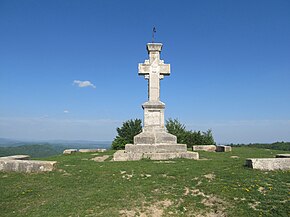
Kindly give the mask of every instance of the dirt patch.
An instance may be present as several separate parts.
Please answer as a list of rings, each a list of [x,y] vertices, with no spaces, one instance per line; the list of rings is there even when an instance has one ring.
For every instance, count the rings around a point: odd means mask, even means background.
[[[193,215],[191,216],[202,217],[225,217],[227,216],[225,211],[227,207],[227,203],[223,200],[219,198],[214,195],[207,195],[203,192],[198,189],[194,189],[190,191],[192,196],[202,196],[203,198],[201,202],[203,205],[210,208],[210,212],[206,212],[206,210],[202,212],[198,213],[196,213]]]
[[[102,155],[104,156],[100,156],[92,158],[91,160],[98,162],[102,162],[109,158],[109,155]]]
[[[185,187],[185,191],[183,195],[186,196],[190,193],[190,189],[187,187]]]
[[[264,187],[259,187],[258,190],[260,193],[265,195],[266,191]]]
[[[250,207],[256,211],[260,210],[257,208],[259,206],[260,202],[259,201],[255,201],[252,203],[248,203],[249,207]]]
[[[164,201],[155,202],[155,203],[148,205],[145,203],[142,204],[142,207],[133,209],[134,210],[120,210],[119,212],[120,216],[125,217],[132,217],[136,216],[145,217],[161,217],[166,209],[173,204],[172,201],[168,200],[164,200]]]
[[[208,179],[210,181],[214,180],[216,176],[214,175],[216,174],[210,173],[203,176]]]

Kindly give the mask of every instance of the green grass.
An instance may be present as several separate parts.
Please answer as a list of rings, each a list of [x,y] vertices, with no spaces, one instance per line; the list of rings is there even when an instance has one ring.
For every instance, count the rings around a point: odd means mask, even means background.
[[[281,151],[240,147],[236,147],[229,153],[218,153],[200,152],[201,161],[182,159],[166,162],[144,160],[132,162],[95,162],[89,159],[95,157],[90,153],[79,153],[68,156],[61,155],[44,159],[58,161],[57,170],[53,172],[38,174],[0,173],[0,216],[119,216],[123,213],[139,216],[143,213],[149,215],[153,213],[168,216],[204,216],[208,213],[226,214],[226,216],[290,216],[289,190],[290,184],[290,171],[278,171],[266,172],[244,168],[245,158],[256,157],[273,157],[278,153],[286,153]],[[115,151],[109,151],[98,155],[112,155]],[[240,158],[230,158],[230,156],[237,156]]]

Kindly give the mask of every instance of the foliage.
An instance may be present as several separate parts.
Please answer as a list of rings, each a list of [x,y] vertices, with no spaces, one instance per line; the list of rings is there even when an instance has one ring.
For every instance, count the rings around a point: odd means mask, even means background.
[[[276,142],[271,144],[255,143],[251,144],[253,143],[247,144],[230,144],[231,146],[238,147],[245,146],[253,148],[257,148],[270,149],[279,150],[290,151],[290,142],[285,142],[281,141],[283,142]]]
[[[48,173],[28,174],[0,172],[0,198],[1,216],[10,217],[31,216],[113,216],[149,216],[163,212],[163,216],[227,216],[250,217],[261,216],[265,217],[280,216],[289,216],[290,203],[289,199],[289,171],[262,171],[245,168],[243,165],[246,158],[266,157],[272,157],[279,153],[287,153],[283,151],[261,149],[245,147],[234,147],[232,152],[221,153],[209,152],[199,152],[201,160],[178,159],[167,161],[151,161],[147,160],[128,162],[111,162],[109,158],[104,162],[96,162],[89,159],[97,157],[91,153],[76,153],[67,156],[61,155],[44,159],[57,161],[57,169]],[[114,151],[107,151],[96,156],[108,155],[112,158]],[[231,156],[238,156],[232,159]]]
[[[186,130],[186,129],[185,125],[180,123],[178,119],[170,119],[166,121],[166,128],[168,132],[176,136],[177,136],[177,142],[183,144],[187,144],[187,147],[190,148],[194,145],[214,145],[215,143],[211,130],[207,130],[206,132],[196,131]]]
[[[128,144],[133,144],[133,139],[135,135],[139,134],[142,130],[142,121],[139,119],[134,119],[136,120],[131,119],[123,123],[122,127],[116,129],[118,134],[115,138],[112,143],[112,149],[116,150],[123,149],[124,149],[125,145]]]

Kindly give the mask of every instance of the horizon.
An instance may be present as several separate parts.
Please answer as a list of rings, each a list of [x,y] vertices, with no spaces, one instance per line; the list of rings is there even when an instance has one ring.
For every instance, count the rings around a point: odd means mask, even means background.
[[[152,40],[152,29],[156,26],[155,40],[163,44],[161,59],[171,65],[171,75],[161,80],[161,101],[165,103],[165,119],[176,118],[189,130],[198,131],[212,130],[215,141],[219,144],[242,143],[271,143],[279,141],[290,141],[290,93],[289,89],[290,75],[290,24],[290,1],[249,1],[235,2],[227,0],[221,1],[184,1],[177,4],[173,1],[162,2],[148,1],[105,2],[83,1],[4,1],[0,1],[0,27],[2,31],[0,38],[0,102],[0,138],[21,138],[27,140],[65,140],[112,141],[117,134],[116,128],[121,127],[123,122],[137,118],[143,120],[143,111],[140,105],[147,100],[147,80],[138,75],[138,63],[143,63],[148,57],[145,45]]]

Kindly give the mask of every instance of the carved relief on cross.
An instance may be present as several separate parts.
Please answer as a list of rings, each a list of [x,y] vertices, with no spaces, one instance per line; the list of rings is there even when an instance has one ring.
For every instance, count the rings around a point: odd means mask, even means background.
[[[145,60],[145,62],[144,63],[140,63],[138,67],[139,71],[138,74],[140,75],[144,75],[145,79],[149,80],[148,81],[148,97],[149,101],[160,101],[160,80],[164,78],[164,76],[166,76],[170,75],[170,64],[164,64],[164,60],[160,60],[160,53],[162,48],[162,44],[160,43],[147,43],[147,48],[149,56],[149,60]]]

